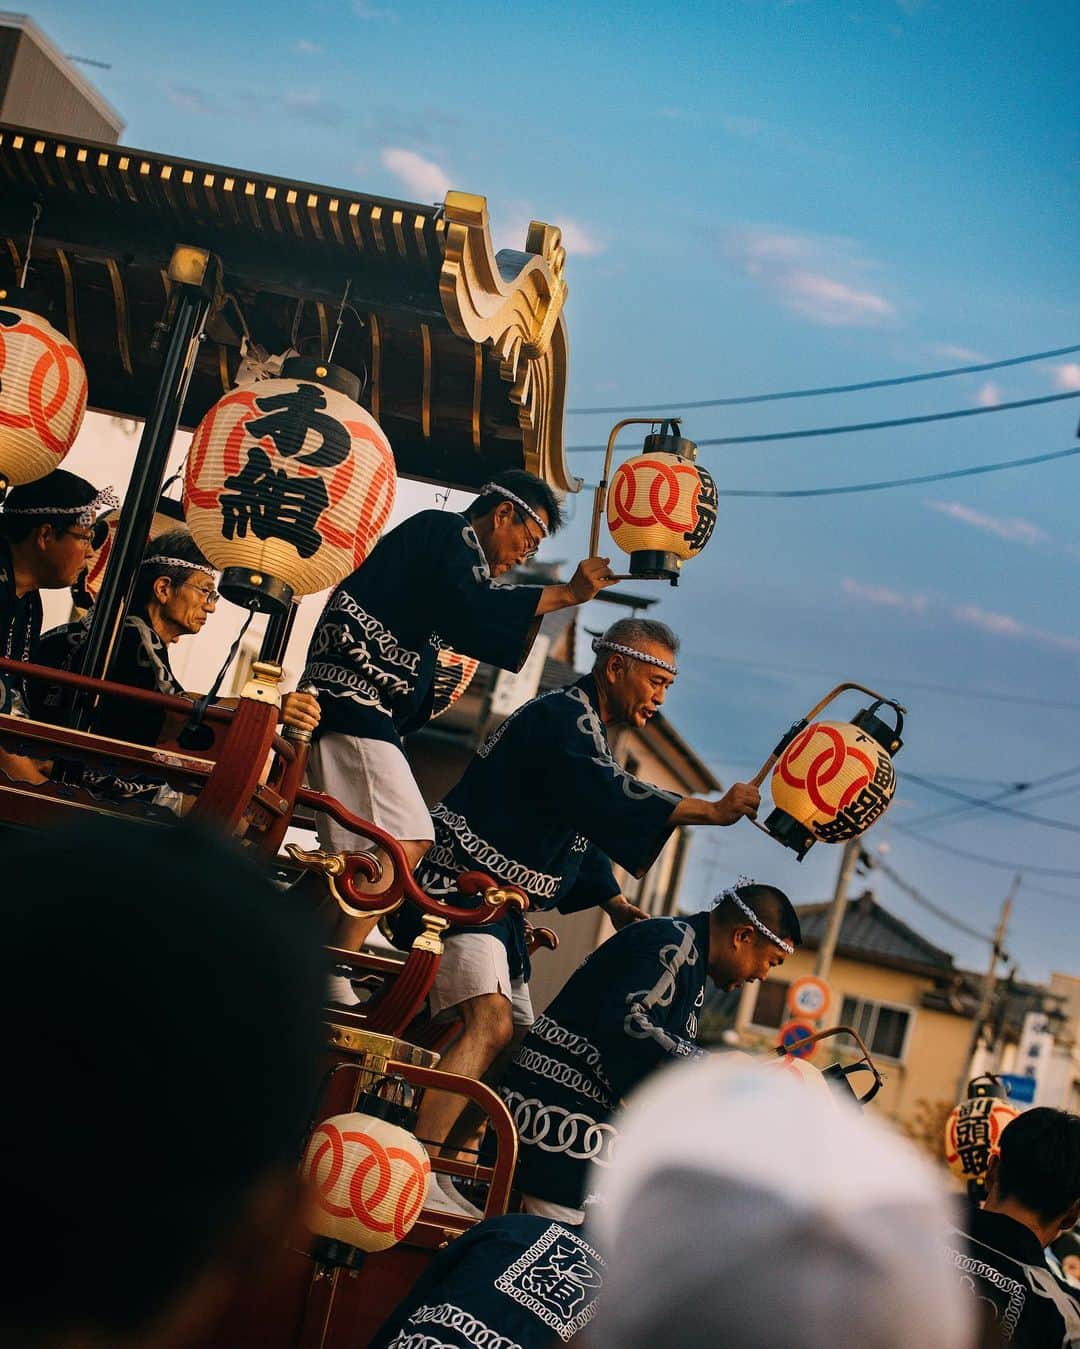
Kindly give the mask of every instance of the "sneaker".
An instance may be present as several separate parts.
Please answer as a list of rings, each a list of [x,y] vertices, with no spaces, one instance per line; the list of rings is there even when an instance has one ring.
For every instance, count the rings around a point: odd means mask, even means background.
[[[433,1172],[429,1174],[426,1193],[423,1208],[459,1218],[465,1218],[469,1216],[459,1202],[444,1191],[439,1184],[437,1174]]]
[[[444,1173],[438,1173],[436,1178],[439,1186],[443,1193],[465,1213],[471,1218],[478,1221],[483,1219],[483,1211],[465,1197],[455,1185],[452,1177]]]

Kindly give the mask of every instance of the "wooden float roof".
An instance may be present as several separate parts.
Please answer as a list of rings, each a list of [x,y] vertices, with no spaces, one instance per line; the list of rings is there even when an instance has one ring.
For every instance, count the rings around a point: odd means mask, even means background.
[[[150,407],[163,353],[161,333],[172,287],[165,270],[175,244],[208,248],[221,262],[222,280],[184,408],[182,424],[190,429],[233,382],[243,333],[272,353],[295,345],[305,354],[325,358],[347,282],[350,300],[334,359],[366,380],[361,401],[383,425],[405,476],[475,488],[497,468],[526,467],[563,491],[579,487],[566,468],[563,439],[567,367],[565,253],[558,228],[533,221],[523,250],[493,250],[485,198],[451,190],[442,205],[419,205],[0,124],[0,285],[18,274],[35,201],[43,207],[32,252],[30,285],[53,300],[55,325],[66,330],[87,364],[91,407],[117,416],[143,418]]]

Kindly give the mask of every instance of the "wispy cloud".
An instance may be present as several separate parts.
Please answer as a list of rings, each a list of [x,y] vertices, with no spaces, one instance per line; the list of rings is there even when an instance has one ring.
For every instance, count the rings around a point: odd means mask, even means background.
[[[321,45],[306,39],[299,39],[294,45],[293,49],[294,53],[302,55],[313,55],[322,54],[324,49]]]
[[[1080,390],[1080,362],[1069,362],[1058,365],[1053,368],[1053,379],[1055,387],[1064,391]]]
[[[596,256],[604,252],[606,245],[593,231],[575,220],[562,216],[555,221],[561,231],[563,244],[569,256],[584,257]]]
[[[998,406],[1003,400],[1002,388],[995,381],[986,381],[979,389],[976,395],[976,402],[979,406],[986,407]]]
[[[549,209],[538,214],[532,202],[518,199],[504,202],[493,213],[493,233],[497,250],[506,248],[518,250],[523,249],[530,222],[535,219],[541,219],[560,228],[562,244],[570,257],[577,259],[598,256],[605,251],[608,242],[591,225]]]
[[[931,509],[959,522],[1008,541],[1034,546],[1050,542],[1050,536],[1037,525],[1018,517],[998,517],[980,512],[960,502],[931,500],[925,503]]]
[[[910,594],[886,587],[866,584],[848,576],[842,580],[842,588],[845,593],[854,598],[878,606],[922,614],[927,610],[929,601],[924,595]]]
[[[896,307],[887,297],[866,285],[862,275],[873,267],[853,241],[841,238],[802,235],[766,227],[750,226],[737,231],[730,240],[730,251],[744,271],[776,297],[786,307],[816,323],[827,326],[877,327],[896,318]]]
[[[425,201],[441,201],[450,187],[450,179],[446,171],[441,165],[414,152],[400,147],[385,147],[380,154],[381,163],[413,193]]]
[[[952,361],[975,364],[985,362],[986,358],[981,352],[964,346],[943,343],[934,345],[931,349],[936,356]]]
[[[1029,641],[1071,652],[1080,652],[1080,638],[1061,635],[1030,626],[1011,615],[984,609],[974,605],[965,605],[953,609],[952,616],[959,623],[973,627],[988,634],[1016,640]]]
[[[202,92],[195,88],[187,86],[176,86],[165,84],[165,94],[170,103],[179,110],[186,113],[206,114],[212,111],[210,101]]]
[[[769,128],[769,124],[761,119],[752,117],[733,115],[723,115],[720,119],[720,124],[724,131],[737,138],[755,142],[759,141]]]
[[[290,90],[283,93],[282,102],[287,113],[301,120],[321,126],[336,126],[341,122],[343,114],[341,109],[337,104],[327,101],[320,92],[311,90]]]

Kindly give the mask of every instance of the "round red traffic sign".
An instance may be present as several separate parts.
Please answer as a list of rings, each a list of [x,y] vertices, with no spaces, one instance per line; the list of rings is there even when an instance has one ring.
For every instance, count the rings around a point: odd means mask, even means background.
[[[787,1008],[794,1018],[804,1018],[815,1021],[824,1016],[832,1000],[832,995],[828,984],[822,979],[812,974],[796,979],[791,985],[787,994]]]
[[[807,1042],[816,1033],[816,1027],[809,1021],[798,1019],[792,1019],[779,1030],[779,1043],[788,1055],[800,1058],[810,1058],[817,1045]]]

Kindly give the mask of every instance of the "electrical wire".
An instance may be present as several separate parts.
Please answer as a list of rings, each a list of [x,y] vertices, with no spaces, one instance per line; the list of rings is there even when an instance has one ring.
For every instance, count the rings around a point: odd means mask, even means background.
[[[996,803],[993,799],[982,799],[933,782],[917,774],[906,772],[902,776],[908,781],[913,782],[936,793],[981,809],[990,810],[1029,822],[1071,833],[1080,833],[1080,825],[1073,823],[1044,817]]]
[[[886,429],[995,413],[1047,404],[1080,397],[1080,389],[1060,393],[984,406],[868,422],[739,436],[697,439],[694,443],[699,446],[720,446],[772,442]],[[567,446],[567,453],[606,452],[606,444]]]
[[[873,869],[880,871],[892,881],[895,885],[912,899],[943,922],[973,938],[992,946],[995,942],[992,936],[967,925],[923,895],[919,890],[904,879],[888,864],[876,857],[871,857],[870,862]]]
[[[687,401],[679,403],[657,403],[615,407],[586,407],[569,409],[567,415],[619,414],[656,411],[660,412],[711,407],[733,406],[848,393],[880,388],[898,386],[960,375],[978,373],[1056,357],[1080,351],[1080,345],[1073,345],[1041,352],[1028,354],[1000,360],[943,369],[906,376],[877,379],[856,383],[760,394]]]
[[[1032,804],[1048,799],[1057,799],[1080,791],[1080,783],[1062,788],[1056,785],[1052,791],[1038,790],[1049,781],[1058,782],[1062,779],[1080,773],[1080,768],[1052,776],[1050,780],[1042,779],[1031,782],[1020,782],[1007,785],[992,797],[980,799],[978,804],[956,806],[931,813],[906,822],[908,828],[921,828],[929,824],[956,821],[989,807],[993,803],[1023,793],[1025,802]]]
[[[921,844],[956,857],[997,869],[1072,879],[1080,879],[1080,870],[1076,869],[1046,867],[1040,864],[1013,861],[991,858],[909,831],[903,824],[893,822],[892,829]]]

